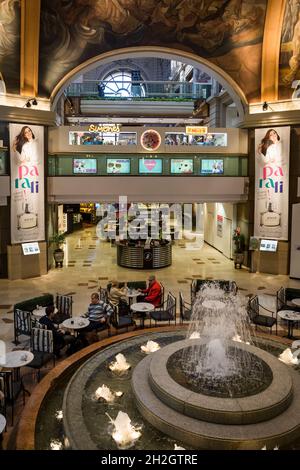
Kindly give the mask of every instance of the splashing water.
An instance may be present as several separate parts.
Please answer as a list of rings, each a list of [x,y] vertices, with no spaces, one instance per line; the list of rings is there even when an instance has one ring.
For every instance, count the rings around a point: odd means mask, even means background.
[[[123,372],[128,370],[131,366],[127,361],[124,355],[120,353],[115,356],[116,361],[111,363],[108,368],[112,371],[117,372]]]
[[[115,397],[119,397],[123,395],[123,392],[114,392],[110,390],[111,389],[104,384],[100,387],[99,386],[95,392],[94,398],[97,400],[104,399],[106,402],[111,403],[114,401]]]
[[[150,340],[149,340],[146,345],[142,345],[141,348],[141,350],[147,354],[154,352],[160,349],[160,347],[158,343],[154,341]]]
[[[197,389],[208,395],[221,396],[245,396],[248,388],[254,393],[259,381],[264,377],[263,365],[255,361],[255,357],[238,343],[252,344],[251,335],[250,320],[245,307],[245,298],[230,292],[226,292],[216,283],[215,285],[203,286],[197,294],[192,310],[192,314],[186,338],[195,339],[199,338],[206,340],[206,343],[194,341],[190,348],[185,348],[182,352],[179,366],[193,390]]]
[[[279,356],[279,360],[289,365],[289,364],[298,365],[300,364],[300,357],[299,359],[300,353],[300,348],[295,351],[294,350],[293,354],[290,348],[286,348]]]
[[[131,420],[128,415],[129,414],[119,411],[117,416],[115,420],[110,417],[108,413],[106,413],[110,421],[114,426],[114,431],[112,432],[112,436],[115,441],[120,449],[126,449],[132,447],[136,441],[141,435],[140,428],[136,427],[131,424]]]

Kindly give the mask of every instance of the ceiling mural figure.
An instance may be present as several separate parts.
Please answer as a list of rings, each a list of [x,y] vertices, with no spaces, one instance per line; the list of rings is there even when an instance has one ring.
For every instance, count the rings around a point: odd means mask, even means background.
[[[300,82],[300,0],[287,0],[282,32],[281,44],[280,63],[279,99],[290,99]]]
[[[40,48],[40,94],[49,96],[54,87],[65,74],[81,63],[99,54],[116,49],[133,46],[153,45],[179,49],[194,53],[215,63],[229,73],[243,90],[249,99],[257,99],[260,94],[261,49],[267,0],[42,0]]]
[[[12,93],[19,93],[20,59],[19,61],[20,53],[20,0],[0,0],[0,70],[6,85],[7,92]]]

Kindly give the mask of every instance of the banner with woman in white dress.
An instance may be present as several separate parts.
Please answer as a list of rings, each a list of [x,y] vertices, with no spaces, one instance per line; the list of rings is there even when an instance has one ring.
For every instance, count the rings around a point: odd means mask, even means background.
[[[256,159],[255,166],[255,209],[254,232],[255,237],[271,239],[284,240],[288,240],[289,182],[289,164],[290,142],[290,127],[276,127],[274,128],[255,129],[255,136]]]
[[[33,241],[40,241],[45,239],[44,189],[44,128],[41,126],[18,124],[9,124],[10,144],[11,184],[11,243],[14,244]]]

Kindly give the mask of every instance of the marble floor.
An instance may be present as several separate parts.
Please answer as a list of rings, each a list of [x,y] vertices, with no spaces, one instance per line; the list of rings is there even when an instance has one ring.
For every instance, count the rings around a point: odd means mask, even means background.
[[[12,281],[0,279],[0,340],[5,341],[7,350],[11,350],[14,346],[11,342],[13,338],[13,305],[18,302],[49,292],[55,295],[57,293],[73,295],[73,315],[79,315],[86,312],[91,293],[98,290],[99,285],[105,287],[109,280],[116,279],[120,281],[141,280],[146,280],[150,272],[135,270],[131,270],[117,266],[116,259],[116,247],[105,241],[99,240],[96,235],[95,227],[88,227],[81,231],[75,232],[66,238],[64,267],[51,269],[47,274],[39,278]],[[233,262],[207,244],[199,245],[199,249],[193,239],[176,241],[173,247],[173,261],[172,266],[154,271],[158,280],[164,283],[166,294],[169,290],[178,298],[179,291],[183,292],[186,300],[190,300],[190,285],[193,278],[212,279],[227,279],[236,281],[241,294],[247,296],[258,293],[260,297],[260,303],[268,308],[275,308],[274,295],[280,286],[300,287],[300,281],[292,280],[287,276],[251,273],[245,268],[241,269],[234,269]]]

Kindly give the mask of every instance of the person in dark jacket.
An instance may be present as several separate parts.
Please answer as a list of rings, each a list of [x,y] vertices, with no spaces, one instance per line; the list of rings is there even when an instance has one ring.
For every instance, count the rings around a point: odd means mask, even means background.
[[[47,329],[53,331],[53,349],[56,356],[59,357],[60,355],[60,350],[66,346],[66,345],[70,345],[70,349],[72,344],[75,340],[75,337],[66,333],[59,329],[59,325],[55,324],[53,320],[55,316],[55,309],[53,305],[46,307],[45,311],[46,315],[42,317],[39,321],[40,324],[48,326]]]

